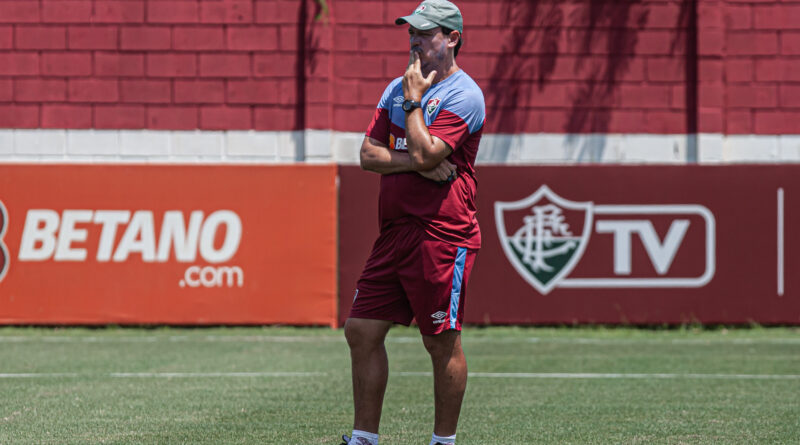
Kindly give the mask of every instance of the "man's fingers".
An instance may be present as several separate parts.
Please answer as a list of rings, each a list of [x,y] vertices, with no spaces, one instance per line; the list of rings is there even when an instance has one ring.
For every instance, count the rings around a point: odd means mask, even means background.
[[[441,181],[452,181],[456,172],[456,166],[444,159],[440,164],[437,169],[437,173],[441,176]]]
[[[448,174],[453,171],[456,170],[456,165],[452,163],[449,160],[445,159],[440,163],[441,167],[447,170]]]
[[[429,74],[425,79],[427,83],[432,83],[438,71],[434,70],[429,73]]]

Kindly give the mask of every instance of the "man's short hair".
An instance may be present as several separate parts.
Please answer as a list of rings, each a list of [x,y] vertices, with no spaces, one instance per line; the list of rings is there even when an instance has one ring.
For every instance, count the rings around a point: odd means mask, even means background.
[[[457,56],[460,49],[462,45],[463,39],[463,37],[460,32],[459,40],[455,48],[454,53],[454,57]],[[454,31],[454,30],[443,26],[439,26],[444,34],[450,36],[448,35]]]

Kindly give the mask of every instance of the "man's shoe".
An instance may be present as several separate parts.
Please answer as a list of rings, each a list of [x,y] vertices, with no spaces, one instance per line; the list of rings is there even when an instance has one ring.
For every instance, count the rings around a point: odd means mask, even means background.
[[[351,438],[346,435],[342,435],[342,437],[343,443],[339,445],[348,445],[351,439]]]

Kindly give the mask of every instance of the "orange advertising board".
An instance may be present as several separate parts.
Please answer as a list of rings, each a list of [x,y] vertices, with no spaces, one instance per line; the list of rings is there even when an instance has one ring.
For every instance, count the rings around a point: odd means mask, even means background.
[[[299,165],[271,166],[73,165],[0,165],[0,324],[299,324],[336,325],[336,167]]]

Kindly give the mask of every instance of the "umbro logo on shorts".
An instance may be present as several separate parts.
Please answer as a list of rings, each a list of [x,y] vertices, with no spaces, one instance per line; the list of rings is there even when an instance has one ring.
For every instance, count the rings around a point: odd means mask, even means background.
[[[447,317],[447,313],[442,311],[439,311],[435,313],[430,316],[435,319],[432,324],[440,324],[448,322],[445,318]]]

